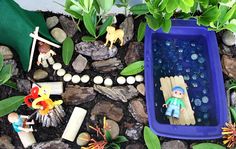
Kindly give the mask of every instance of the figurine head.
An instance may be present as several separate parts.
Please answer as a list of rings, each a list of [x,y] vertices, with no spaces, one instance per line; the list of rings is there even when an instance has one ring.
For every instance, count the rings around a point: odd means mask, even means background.
[[[8,120],[10,123],[14,123],[15,122],[19,119],[19,115],[17,113],[13,112],[14,113],[10,113],[8,116]]]
[[[184,89],[183,88],[179,86],[176,86],[172,88],[172,96],[178,98],[183,98],[185,93]]]
[[[107,33],[112,33],[116,30],[115,27],[111,26],[108,26],[106,29]]]
[[[39,41],[38,44],[39,45],[38,49],[40,53],[46,53],[50,51],[50,46],[47,44],[43,42]]]

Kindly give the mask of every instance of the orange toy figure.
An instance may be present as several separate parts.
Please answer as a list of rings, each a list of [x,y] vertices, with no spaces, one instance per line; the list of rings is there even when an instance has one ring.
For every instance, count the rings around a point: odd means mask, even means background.
[[[53,55],[57,55],[56,54],[53,50],[51,50],[49,45],[45,43],[40,41],[38,44],[39,44],[39,48],[38,49],[40,53],[38,57],[37,65],[43,64],[41,65],[45,68],[48,67],[48,61],[50,65],[53,65],[55,62],[53,58],[52,57]]]
[[[111,49],[113,45],[113,42],[114,44],[117,40],[118,38],[120,41],[120,45],[121,47],[124,43],[123,39],[124,37],[124,31],[121,29],[117,29],[116,31],[115,27],[109,26],[108,26],[106,30],[107,32],[106,37],[106,41],[105,46],[107,45],[110,40],[110,45],[109,49]]]

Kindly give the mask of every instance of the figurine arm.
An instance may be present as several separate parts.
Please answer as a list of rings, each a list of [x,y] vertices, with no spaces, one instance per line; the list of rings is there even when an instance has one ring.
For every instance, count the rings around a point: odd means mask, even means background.
[[[39,54],[37,64],[40,65],[42,60],[42,56],[43,55]]]
[[[165,101],[165,105],[166,103],[167,105],[171,103],[170,102],[174,99],[173,98],[169,98]]]
[[[52,54],[52,56],[57,54],[52,50],[50,50],[50,54]]]
[[[22,118],[28,119],[30,117],[26,115],[20,115],[21,119]]]
[[[186,107],[183,101],[181,99],[180,106],[182,108],[186,108]]]

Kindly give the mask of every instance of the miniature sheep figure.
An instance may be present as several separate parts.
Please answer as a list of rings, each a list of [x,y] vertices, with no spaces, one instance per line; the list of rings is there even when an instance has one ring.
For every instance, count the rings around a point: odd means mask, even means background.
[[[110,40],[110,45],[109,49],[111,49],[113,45],[113,42],[114,44],[117,40],[118,38],[120,41],[120,45],[121,47],[124,43],[123,39],[124,37],[124,31],[121,29],[117,29],[116,31],[115,27],[109,26],[108,26],[106,30],[107,32],[106,37],[106,41],[105,46],[107,45]]]

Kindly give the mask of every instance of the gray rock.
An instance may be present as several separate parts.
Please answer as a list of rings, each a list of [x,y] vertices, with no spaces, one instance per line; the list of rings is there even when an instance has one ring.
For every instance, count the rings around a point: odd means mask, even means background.
[[[236,92],[232,92],[230,96],[231,104],[231,105],[235,107],[236,105]]]
[[[95,117],[98,115],[102,115],[108,117],[110,119],[115,120],[113,121],[119,122],[123,117],[124,116],[123,109],[112,103],[107,101],[99,101],[93,108],[91,112],[91,116],[90,119],[95,120]]]
[[[222,39],[223,43],[228,46],[232,46],[236,44],[236,37],[233,32],[229,31],[225,31],[223,34]]]
[[[8,59],[10,60],[6,60],[4,61],[4,65],[9,64],[13,65],[12,66],[12,75],[15,76],[20,75],[18,74],[19,70],[17,67],[17,64],[15,60],[13,59]]]
[[[93,59],[91,60],[102,60],[114,57],[117,53],[118,51],[117,47],[113,46],[112,49],[109,49],[109,47],[106,47],[102,41],[97,41],[93,42],[81,42],[77,44],[76,43],[76,48],[75,48],[77,52],[84,55],[89,56]]]
[[[13,54],[10,48],[6,46],[0,46],[0,54],[3,55],[4,60],[12,59],[13,58]]]
[[[173,140],[171,141],[165,142],[163,143],[161,148],[164,149],[188,149],[187,145],[183,142],[179,140]]]
[[[63,29],[66,33],[68,37],[73,37],[77,31],[78,30],[77,27],[76,23],[72,20],[71,20],[66,17],[62,15],[62,16],[59,17],[59,20],[61,25]]]
[[[17,79],[17,87],[19,91],[20,92],[24,92],[22,93],[28,94],[30,92],[31,88],[31,82],[29,80],[25,79]]]
[[[222,58],[221,62],[222,61],[223,72],[228,76],[231,78],[236,79],[236,58],[230,57],[232,56],[223,55]]]
[[[86,58],[80,54],[80,56],[79,54],[75,60],[74,60],[72,64],[73,68],[77,73],[81,73],[86,67],[87,66],[87,62],[88,62]]]
[[[95,99],[96,95],[96,93],[92,87],[81,87],[77,85],[73,86],[74,85],[68,85],[65,90],[65,91],[62,95],[62,97],[64,101],[65,104],[70,105],[77,105],[91,101]]]
[[[137,143],[139,144],[131,144],[127,145],[125,149],[145,149],[145,146],[143,144]]]
[[[140,123],[142,123],[146,124],[148,119],[148,116],[146,112],[146,107],[145,107],[143,99],[139,98],[137,99],[135,99],[130,102],[129,105],[128,109],[129,111],[135,119],[137,121]]]
[[[48,17],[46,20],[46,24],[48,28],[49,29],[50,29],[56,26],[59,22],[59,20],[57,16],[51,16],[53,17]]]
[[[4,135],[0,137],[0,148],[3,149],[15,149],[15,146],[11,143],[12,139],[8,136]]]
[[[132,17],[133,16],[131,16],[127,17],[124,21],[124,22],[121,23],[119,27],[121,29],[124,31],[124,44],[125,44],[133,38],[134,34],[134,21]]]
[[[60,140],[54,140],[52,141],[45,142],[34,144],[32,147],[32,149],[70,149],[69,145],[65,143]]]
[[[127,65],[139,60],[143,59],[144,53],[143,55],[144,51],[144,46],[142,42],[131,42],[129,45],[127,52],[125,56],[125,62]]]
[[[131,99],[138,96],[138,92],[136,88],[135,87],[131,85],[125,86],[117,86],[110,88],[111,87],[106,87],[99,85],[94,85],[94,89],[100,93],[108,97],[113,100],[118,101],[126,102]]]
[[[97,61],[93,62],[92,65],[97,71],[102,72],[104,73],[113,71],[118,69],[122,69],[123,67],[122,62],[121,64],[121,60],[119,60],[116,58],[110,58],[112,59]]]
[[[106,120],[106,123],[108,127],[108,129],[110,132],[112,138],[114,139],[118,136],[120,131],[119,126],[115,121],[111,120]]]
[[[61,43],[65,40],[67,36],[65,32],[61,29],[56,27],[57,28],[53,28],[51,31],[51,34],[55,39],[56,40]]]
[[[132,140],[138,140],[142,135],[143,125],[139,123],[135,123],[133,127],[127,128],[125,132],[126,136]]]
[[[39,69],[35,71],[33,75],[33,79],[39,81],[37,80],[41,80],[44,79],[48,77],[48,72],[45,71],[41,69]]]

